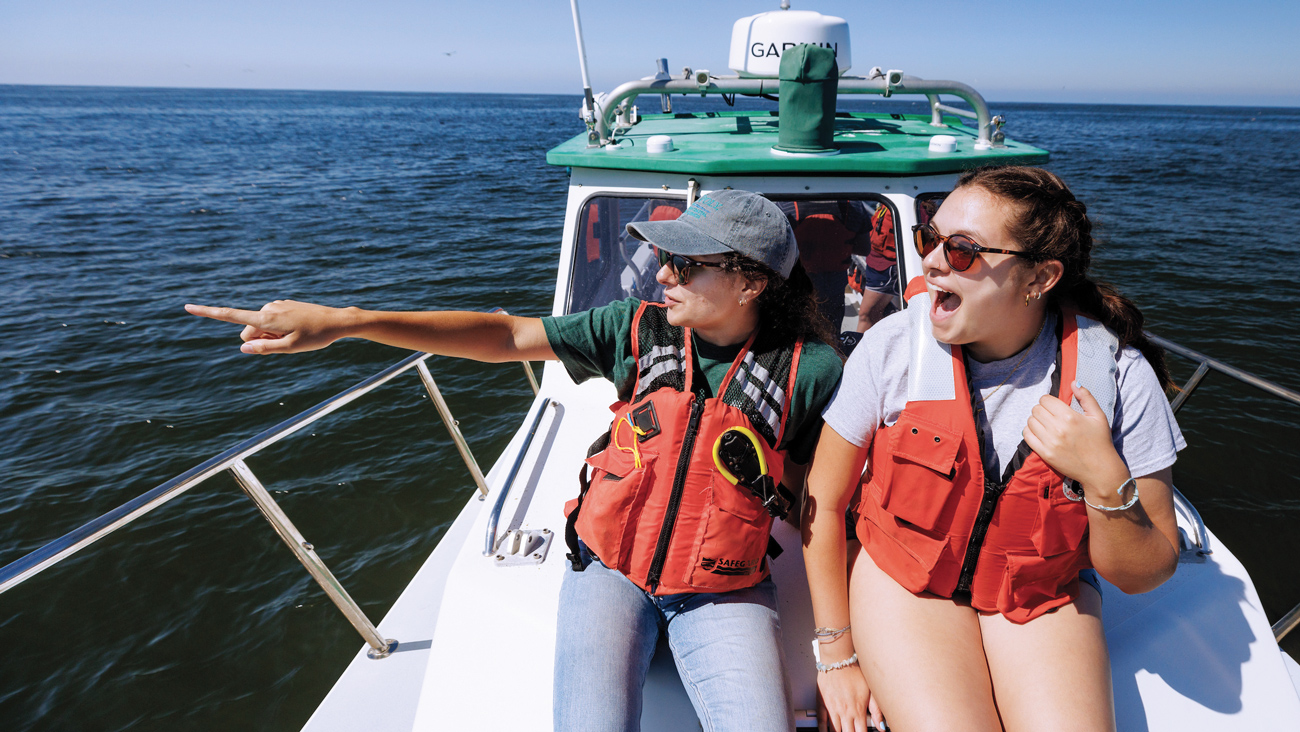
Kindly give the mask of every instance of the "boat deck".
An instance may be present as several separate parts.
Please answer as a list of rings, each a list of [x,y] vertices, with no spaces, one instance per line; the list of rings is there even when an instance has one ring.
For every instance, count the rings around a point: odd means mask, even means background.
[[[482,553],[488,516],[510,465],[525,441],[528,425],[522,426],[486,478],[492,492],[484,502],[472,497],[439,545],[379,626],[383,634],[400,642],[393,656],[376,662],[360,651],[305,727],[306,731],[478,729],[487,726],[532,730],[550,728],[555,619],[559,587],[565,568],[562,505],[576,493],[576,469],[592,437],[606,426],[614,387],[603,380],[575,386],[558,363],[547,363],[541,393],[530,414],[549,396],[556,404],[542,419],[501,516],[500,530],[547,528],[558,535],[541,565],[498,566]],[[1300,703],[1294,683],[1300,671],[1277,647],[1257,595],[1242,565],[1210,534],[1210,556],[1185,551],[1176,576],[1153,592],[1129,597],[1104,583],[1104,621],[1111,652],[1120,730],[1181,730],[1191,726],[1224,730],[1286,729],[1300,719]],[[807,636],[813,622],[795,528],[781,522],[773,533],[788,551],[772,565],[780,593],[782,621],[797,718],[802,726],[815,726],[815,676]],[[698,723],[671,662],[661,646],[646,687],[643,726],[646,730],[694,729]],[[1182,531],[1194,531],[1180,516]]]

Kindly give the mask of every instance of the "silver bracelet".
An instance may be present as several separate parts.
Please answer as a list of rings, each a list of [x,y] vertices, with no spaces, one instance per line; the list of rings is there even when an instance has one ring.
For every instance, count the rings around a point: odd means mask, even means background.
[[[838,639],[850,630],[851,626],[847,625],[842,628],[815,627],[814,634],[817,639],[828,639],[827,642],[833,642]]]
[[[1081,488],[1077,488],[1077,483],[1068,479],[1064,491],[1069,500],[1084,502],[1086,506],[1102,512],[1113,512],[1127,510],[1136,505],[1139,499],[1139,493],[1135,477],[1131,477],[1122,483],[1117,490],[1116,495],[1122,498],[1123,492],[1129,484],[1133,484],[1133,496],[1121,506],[1113,507],[1098,505],[1088,501],[1085,494]]]
[[[859,662],[856,651],[853,655],[840,661],[829,664],[816,663],[816,670],[823,673],[840,669],[855,665]]]

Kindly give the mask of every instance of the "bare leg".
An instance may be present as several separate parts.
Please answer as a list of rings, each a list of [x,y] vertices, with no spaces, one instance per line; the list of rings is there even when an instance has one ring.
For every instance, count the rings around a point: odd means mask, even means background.
[[[884,311],[893,300],[893,295],[875,292],[871,290],[864,290],[862,294],[862,301],[859,307],[858,321],[857,328],[858,332],[864,332],[869,329],[884,316]]]
[[[980,619],[974,610],[945,598],[913,595],[880,570],[865,552],[860,551],[853,565],[850,586],[852,637],[865,676],[889,727],[910,732],[949,732],[1001,730],[981,640]]]
[[[1085,584],[1078,601],[1021,625],[1012,623],[999,614],[980,614],[979,623],[998,707],[1007,732],[1026,732],[1035,730],[1106,732],[1115,730],[1115,715],[1108,654],[1102,626],[1100,596],[1093,587]]]

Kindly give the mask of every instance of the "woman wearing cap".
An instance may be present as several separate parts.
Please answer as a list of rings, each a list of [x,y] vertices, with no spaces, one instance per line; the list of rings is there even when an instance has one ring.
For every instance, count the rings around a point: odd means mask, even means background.
[[[661,265],[656,278],[665,287],[663,304],[629,299],[581,313],[540,319],[468,312],[372,312],[277,300],[257,312],[190,305],[189,313],[245,325],[242,350],[248,353],[289,353],[323,348],[339,338],[356,337],[422,351],[489,362],[559,359],[577,383],[600,376],[615,383],[619,396],[611,428],[591,447],[579,497],[568,506],[569,560],[561,590],[555,668],[555,727],[564,730],[637,730],[641,714],[642,688],[659,635],[664,632],[704,730],[786,730],[794,726],[781,653],[775,593],[766,565],[771,521],[797,492],[821,426],[821,410],[835,389],[842,368],[827,325],[818,315],[812,285],[797,263],[799,255],[787,219],[776,205],[750,192],[720,191],[699,198],[678,220],[630,223],[628,233],[657,247]]]
[[[1085,208],[1057,176],[1037,168],[1006,167],[964,174],[931,221],[914,229],[926,287],[909,299],[908,308],[871,328],[845,365],[844,381],[831,404],[808,479],[805,550],[823,668],[818,681],[832,721],[840,730],[864,730],[869,720],[908,730],[1114,730],[1114,708],[1096,572],[1126,593],[1150,591],[1173,574],[1179,554],[1171,493],[1171,466],[1184,443],[1163,392],[1171,384],[1161,350],[1144,336],[1142,315],[1132,302],[1087,277],[1093,238]],[[843,515],[852,506],[861,547],[847,556]]]

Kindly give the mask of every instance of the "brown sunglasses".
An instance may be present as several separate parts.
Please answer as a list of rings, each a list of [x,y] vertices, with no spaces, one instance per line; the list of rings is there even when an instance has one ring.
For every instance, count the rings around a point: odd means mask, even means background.
[[[985,247],[977,243],[965,235],[957,234],[950,236],[940,235],[929,223],[912,226],[916,249],[919,255],[924,258],[937,246],[942,244],[945,260],[954,271],[963,272],[969,269],[980,253],[1008,254],[1032,259],[1036,257],[1031,253],[1019,251]]]

